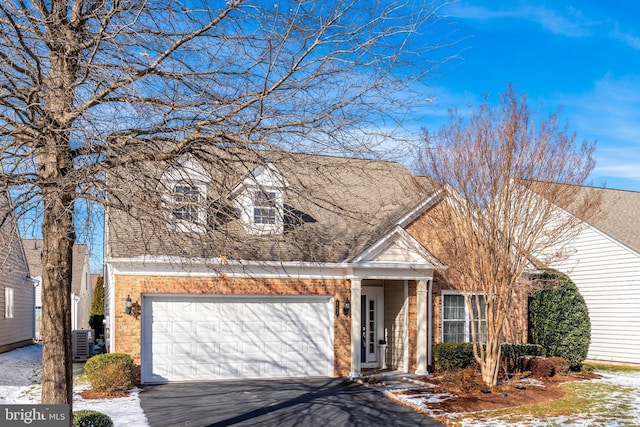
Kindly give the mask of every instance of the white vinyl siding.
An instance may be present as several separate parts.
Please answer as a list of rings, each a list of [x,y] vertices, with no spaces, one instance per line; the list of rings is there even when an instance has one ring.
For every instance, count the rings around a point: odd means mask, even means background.
[[[635,363],[640,363],[640,321],[640,255],[604,234],[592,228],[587,228],[574,240],[572,247],[575,251],[567,258],[551,266],[567,274],[578,287],[587,305],[591,322],[591,342],[587,356],[590,360]]]
[[[388,340],[387,355],[386,362],[390,369],[397,370],[404,370],[404,365],[405,353],[404,349],[405,345],[405,334],[406,336],[405,326],[406,296],[404,294],[404,281],[385,281],[385,292],[384,296],[385,306],[385,329]]]
[[[0,237],[0,257],[4,260],[0,272],[0,321],[0,352],[11,350],[14,345],[19,345],[33,339],[35,335],[35,290],[33,284],[28,278],[28,268],[22,247],[22,242],[16,234],[10,230],[12,221],[7,221],[1,229],[2,233]]]

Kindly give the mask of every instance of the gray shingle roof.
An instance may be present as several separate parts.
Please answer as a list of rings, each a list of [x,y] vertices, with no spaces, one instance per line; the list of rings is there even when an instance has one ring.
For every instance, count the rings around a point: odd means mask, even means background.
[[[23,244],[31,276],[35,277],[42,276],[42,257],[43,239],[22,239]],[[88,249],[86,245],[82,244],[76,244],[73,248],[72,284],[72,292],[79,294],[80,290],[83,269],[85,260],[88,255]]]
[[[233,159],[200,162],[212,179],[206,191],[211,207],[216,206],[216,214],[209,208],[208,217],[214,217],[224,210],[233,211],[229,192],[259,165],[272,164],[289,184],[284,195],[285,210],[293,220],[285,224],[285,234],[257,236],[245,233],[239,219],[231,214],[204,233],[172,232],[166,221],[138,221],[145,216],[138,208],[143,198],[147,203],[158,189],[147,190],[142,186],[117,195],[129,207],[127,213],[114,210],[109,211],[109,256],[126,258],[147,255],[165,255],[213,258],[223,256],[229,259],[275,261],[340,262],[356,255],[423,199],[425,194],[416,187],[414,174],[400,164],[395,162],[303,154],[281,153],[263,156],[258,162],[235,154]],[[221,163],[235,165],[222,170]],[[124,179],[130,182],[140,184],[140,180]]]
[[[29,267],[30,272],[31,276],[35,277],[42,276],[42,263],[41,259],[42,247],[42,239],[23,239],[23,245]]]
[[[640,192],[602,188],[585,187],[598,192],[602,198],[602,208],[604,211],[604,215],[591,221],[591,225],[634,250],[640,252]]]

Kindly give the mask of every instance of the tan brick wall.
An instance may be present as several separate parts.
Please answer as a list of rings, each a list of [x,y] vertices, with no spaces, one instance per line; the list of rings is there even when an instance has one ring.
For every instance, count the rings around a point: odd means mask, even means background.
[[[503,342],[509,342],[526,343],[528,333],[527,328],[528,306],[526,287],[522,291],[517,293],[511,304],[512,308],[507,319],[507,324],[505,325]],[[433,328],[433,344],[442,342],[442,291],[453,289],[437,277],[434,279],[432,291],[433,310],[432,314]]]
[[[141,345],[141,318],[124,314],[124,301],[129,294],[134,303],[141,304],[143,294],[200,294],[223,295],[328,295],[343,302],[350,294],[350,280],[293,280],[204,278],[148,276],[115,276],[115,346],[114,351],[130,354],[136,362],[140,363]],[[350,371],[350,317],[341,314],[334,318],[334,376],[347,376]]]

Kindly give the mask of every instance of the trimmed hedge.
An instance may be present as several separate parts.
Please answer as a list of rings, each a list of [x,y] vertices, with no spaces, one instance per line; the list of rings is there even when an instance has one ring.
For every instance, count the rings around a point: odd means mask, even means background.
[[[434,357],[435,369],[438,371],[444,371],[454,369],[463,369],[475,366],[476,362],[473,353],[473,343],[439,343],[434,345]],[[539,345],[530,344],[502,343],[501,348],[501,356],[505,361],[505,358],[511,362],[507,370],[511,372],[518,370],[522,371],[522,356],[545,356],[545,348]]]
[[[110,417],[103,413],[97,411],[89,410],[81,410],[73,412],[73,427],[113,427],[114,425]]]
[[[590,342],[591,325],[587,306],[577,287],[568,276],[556,271],[548,270],[541,278],[545,284],[544,288],[533,295],[529,304],[529,322],[531,341],[546,348],[548,356],[558,356],[567,360],[571,369],[580,369],[582,362],[586,358]]]
[[[97,355],[90,358],[85,364],[84,369],[88,380],[95,391],[108,393],[128,390],[132,388],[133,384],[132,380],[133,364],[133,360],[129,355],[122,353],[107,353]]]
[[[461,342],[462,343],[441,343],[435,344],[433,349],[434,361],[436,371],[445,371],[455,369],[462,369],[474,366],[476,363],[473,353],[473,344]]]
[[[535,344],[503,343],[501,347],[501,355],[504,368],[506,372],[510,373],[517,372],[521,372],[525,370],[524,363],[524,356],[546,356],[546,352],[545,348],[539,345]]]
[[[536,344],[503,343],[501,347],[501,355],[504,357],[514,358],[515,359],[524,356],[546,356],[546,351],[544,347],[540,345]]]

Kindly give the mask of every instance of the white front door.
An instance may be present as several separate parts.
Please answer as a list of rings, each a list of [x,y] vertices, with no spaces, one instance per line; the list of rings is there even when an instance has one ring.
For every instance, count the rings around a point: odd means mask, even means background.
[[[363,287],[361,295],[361,366],[364,368],[375,368],[379,367],[379,341],[384,339],[384,288],[380,286],[378,287]]]

